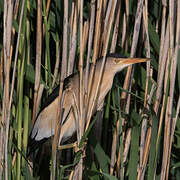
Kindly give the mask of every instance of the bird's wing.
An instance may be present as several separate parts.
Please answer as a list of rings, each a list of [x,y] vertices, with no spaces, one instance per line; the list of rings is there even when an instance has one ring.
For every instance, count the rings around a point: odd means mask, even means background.
[[[55,131],[56,122],[56,118],[58,103],[58,98],[56,98],[52,103],[45,107],[43,111],[41,111],[36,120],[33,128],[31,132],[31,134],[29,138],[28,145],[29,149],[29,153],[27,154],[31,154],[38,146],[42,144],[50,137],[54,135]],[[62,122],[62,126],[63,128],[63,124],[67,121],[71,111],[72,111],[72,107],[73,99],[71,93],[65,90],[64,93],[64,101],[63,106],[64,110]]]

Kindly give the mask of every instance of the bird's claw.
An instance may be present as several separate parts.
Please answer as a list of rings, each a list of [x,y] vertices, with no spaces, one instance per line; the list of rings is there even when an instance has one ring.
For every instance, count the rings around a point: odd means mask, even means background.
[[[80,148],[77,143],[77,147],[76,145],[74,150],[76,152],[74,153],[81,152],[82,154],[82,158],[85,158],[86,154],[85,156],[85,150],[87,143],[87,138],[83,143],[83,144]]]

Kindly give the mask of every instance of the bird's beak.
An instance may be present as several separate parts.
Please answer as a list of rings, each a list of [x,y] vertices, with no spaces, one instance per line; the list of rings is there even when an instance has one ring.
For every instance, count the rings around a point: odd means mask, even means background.
[[[123,58],[119,59],[120,63],[126,65],[134,64],[137,63],[146,62],[151,59],[149,58],[126,58],[122,59]],[[118,59],[115,60],[118,61]]]

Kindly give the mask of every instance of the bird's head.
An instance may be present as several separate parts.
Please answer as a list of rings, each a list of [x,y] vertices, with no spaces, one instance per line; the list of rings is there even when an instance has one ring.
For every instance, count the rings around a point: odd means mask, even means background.
[[[147,58],[130,58],[114,57],[107,57],[106,65],[107,71],[109,68],[109,70],[114,72],[115,73],[119,72],[130,65],[132,65],[138,63],[145,62],[151,59]]]

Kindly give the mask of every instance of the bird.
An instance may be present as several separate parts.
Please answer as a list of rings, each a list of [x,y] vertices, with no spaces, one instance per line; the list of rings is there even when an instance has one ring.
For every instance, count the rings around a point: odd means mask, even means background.
[[[58,106],[59,84],[52,92],[46,100],[44,104],[41,109],[37,115],[36,119],[30,134],[29,139],[28,145],[30,148],[30,152],[33,152],[39,145],[44,143],[44,142],[55,134],[56,116]],[[77,128],[76,121],[78,115],[79,97],[79,77],[80,79],[79,73],[75,73],[65,78],[63,88],[63,104],[62,106],[63,110],[61,131],[59,139],[59,145],[67,140],[72,137],[72,135],[76,132]],[[96,111],[101,109],[103,106],[104,100],[107,94],[110,90],[112,88],[114,76],[125,68],[133,64],[138,63],[145,62],[149,60],[148,58],[128,58],[121,55],[113,53],[106,56],[106,61],[105,63],[101,81],[97,98],[96,105],[94,107],[92,115],[94,115]],[[103,60],[103,57],[100,57],[96,62],[93,81],[90,95],[88,105],[92,105],[94,97],[98,82],[98,78],[100,75],[100,71]],[[92,67],[90,65],[90,73]],[[85,68],[83,72],[85,74]],[[74,111],[75,108],[78,111]]]

